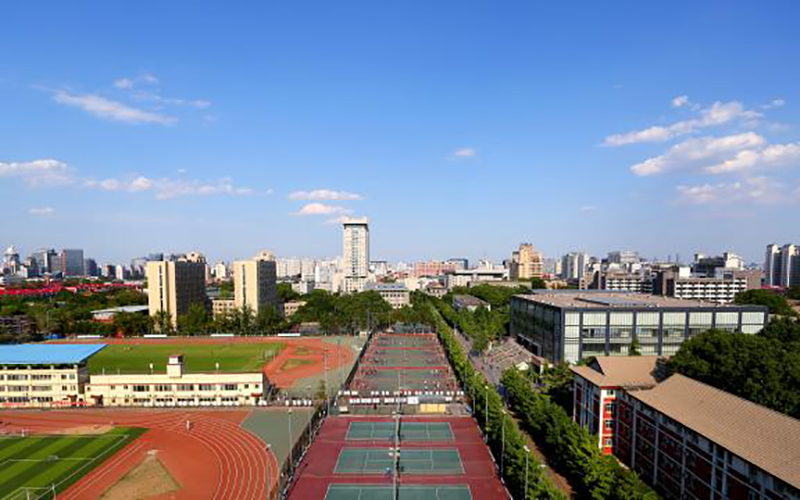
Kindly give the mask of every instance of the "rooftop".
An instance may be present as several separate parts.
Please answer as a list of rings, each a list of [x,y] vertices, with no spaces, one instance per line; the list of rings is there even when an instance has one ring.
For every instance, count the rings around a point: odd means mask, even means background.
[[[389,291],[406,291],[407,289],[404,283],[374,283],[370,282],[365,284],[365,290],[369,290],[382,291],[380,290]]]
[[[766,311],[766,307],[756,306],[746,306],[724,305],[709,302],[630,292],[598,290],[535,290],[528,294],[515,295],[514,297],[533,302],[540,303],[560,308],[600,309],[619,308],[679,308],[683,309],[692,308],[727,308],[732,309],[744,307],[751,308],[760,308]]]
[[[0,345],[0,365],[41,365],[64,364],[77,364],[88,358],[104,348],[106,344],[20,344],[16,345]]]
[[[131,313],[135,313],[139,312],[148,311],[149,305],[132,305],[130,306],[123,306],[105,309],[90,311],[94,314],[106,314],[122,312]]]
[[[574,372],[599,387],[649,388],[657,385],[656,368],[658,356],[598,356],[590,366],[574,366],[569,368]]]
[[[653,408],[774,476],[800,489],[800,421],[681,375],[677,373],[651,390],[631,392],[630,396]]]

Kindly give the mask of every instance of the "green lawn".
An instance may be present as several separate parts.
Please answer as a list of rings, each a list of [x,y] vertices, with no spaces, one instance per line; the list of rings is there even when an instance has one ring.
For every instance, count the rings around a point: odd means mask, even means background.
[[[218,362],[220,372],[249,371],[258,371],[285,346],[281,343],[258,343],[204,344],[189,343],[183,344],[110,345],[89,359],[89,369],[91,374],[99,374],[105,369],[107,373],[149,373],[151,362],[156,373],[165,372],[169,355],[180,353],[184,354],[184,369],[189,372],[206,372],[215,371]]]
[[[54,484],[56,492],[61,492],[123,447],[143,433],[146,429],[130,428],[118,428],[99,435],[73,436],[52,436],[4,437],[0,438],[0,499],[8,500],[29,499],[49,499],[53,497],[52,489]]]

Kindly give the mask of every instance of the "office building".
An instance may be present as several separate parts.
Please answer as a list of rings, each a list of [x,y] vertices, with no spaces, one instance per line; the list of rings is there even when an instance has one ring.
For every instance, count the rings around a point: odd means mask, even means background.
[[[78,406],[85,404],[84,389],[89,380],[87,362],[90,357],[106,346],[102,344],[21,344],[21,345],[0,345],[0,407],[10,408],[19,407],[55,407]]]
[[[215,317],[223,316],[227,314],[233,313],[236,309],[236,301],[233,299],[226,299],[216,298],[211,300],[212,311],[212,315]]]
[[[636,390],[654,388],[659,379],[658,356],[598,356],[587,365],[569,367],[574,374],[573,393],[573,420],[598,438],[598,445],[605,454],[612,454],[614,450],[617,412],[617,399],[623,390]]]
[[[709,276],[705,275],[699,276],[692,274],[689,267],[676,267],[670,269],[657,271],[653,279],[652,293],[682,299],[697,300],[724,304],[733,302],[736,294],[761,287],[761,271],[719,267],[715,268],[715,273]]]
[[[229,373],[223,372],[201,373],[185,373],[183,355],[177,354],[169,357],[165,373],[137,374],[110,374],[92,375],[86,391],[86,397],[93,405],[100,406],[167,407],[216,406],[251,406],[265,403],[271,394],[272,388],[263,371],[248,373]]]
[[[278,308],[276,264],[274,258],[270,252],[262,252],[250,260],[235,261],[233,265],[235,305],[237,309],[250,308],[256,316],[261,310],[267,307]]]
[[[786,288],[800,285],[800,246],[789,244],[779,247],[775,243],[767,246],[764,268],[764,281],[766,286],[782,287]]]
[[[445,279],[446,287],[450,290],[456,287],[463,287],[472,286],[473,283],[502,281],[508,278],[508,270],[503,268],[496,268],[480,268],[474,269],[458,270],[446,275]]]
[[[440,276],[454,272],[457,268],[458,264],[454,262],[432,261],[423,261],[419,262],[415,262],[413,268],[413,277],[429,277]]]
[[[570,252],[562,257],[559,276],[568,281],[573,281],[577,282],[581,280],[586,272],[589,261],[589,255],[582,252]]]
[[[645,390],[623,390],[617,402],[615,454],[618,459],[637,473],[642,480],[651,485],[664,499],[800,499],[800,421],[676,373],[653,388]]]
[[[369,233],[368,220],[364,218],[348,218],[343,223],[343,271],[344,275],[343,286],[343,292],[348,293],[359,292],[363,290],[368,278],[370,257],[369,248]]]
[[[613,251],[608,253],[607,262],[610,264],[614,264],[623,267],[629,268],[633,265],[639,263],[641,260],[637,251]]]
[[[84,253],[82,249],[63,249],[60,255],[60,260],[61,262],[60,269],[64,277],[77,277],[85,275],[84,264]]]
[[[697,276],[714,277],[717,273],[717,269],[739,270],[743,270],[745,267],[744,259],[736,254],[730,252],[726,252],[719,256],[708,256],[699,253],[695,254],[694,261],[691,267],[692,273]]]
[[[372,291],[376,292],[388,303],[395,309],[410,305],[410,291],[403,283],[367,283],[365,286],[364,291]]]
[[[176,327],[178,315],[186,314],[192,304],[199,304],[206,308],[205,275],[206,266],[204,257],[198,253],[191,253],[171,261],[152,261],[147,263],[148,301],[150,315],[156,315],[161,311],[167,312],[172,320],[172,324]]]
[[[642,272],[632,273],[617,271],[605,270],[594,273],[591,289],[614,291],[640,293],[652,293],[653,287],[652,277]]]
[[[640,352],[645,355],[671,356],[676,353],[683,341],[711,328],[754,334],[760,331],[768,321],[768,307],[752,305],[723,305],[651,295],[607,291],[547,290],[535,290],[530,294],[512,296],[510,330],[518,341],[534,353],[554,363],[563,362],[575,363],[590,356],[627,355],[633,338],[640,343]]]
[[[509,275],[512,281],[526,280],[530,280],[534,278],[542,278],[544,273],[543,268],[544,260],[542,254],[538,251],[529,243],[525,243],[520,245],[517,251],[512,252]]]
[[[454,270],[465,270],[469,268],[469,262],[467,258],[451,258],[447,260],[447,263],[453,266]]]

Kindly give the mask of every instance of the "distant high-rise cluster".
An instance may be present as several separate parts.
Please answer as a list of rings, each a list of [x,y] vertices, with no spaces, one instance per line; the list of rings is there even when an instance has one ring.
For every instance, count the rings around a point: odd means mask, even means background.
[[[800,247],[793,244],[787,244],[780,247],[774,243],[767,246],[764,268],[765,277],[764,281],[767,286],[783,287],[800,286]]]
[[[510,279],[514,281],[521,280],[530,280],[534,278],[541,278],[545,275],[543,271],[544,265],[544,259],[541,252],[537,251],[532,244],[525,243],[520,245],[518,250],[513,252],[510,264]]]

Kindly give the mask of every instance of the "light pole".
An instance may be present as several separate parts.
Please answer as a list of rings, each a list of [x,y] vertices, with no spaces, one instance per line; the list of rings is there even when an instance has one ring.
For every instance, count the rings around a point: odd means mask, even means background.
[[[267,444],[266,447],[267,456],[266,459],[266,484],[267,500],[271,499],[271,494],[270,473],[269,458],[269,454],[271,450],[271,444]]]
[[[485,425],[484,432],[486,440],[487,443],[488,441],[488,429],[489,431],[488,424],[488,389],[489,389],[488,385],[484,385],[485,393]]]
[[[501,426],[501,443],[502,441],[501,448],[501,478],[504,474],[504,465],[505,443],[505,421],[506,413],[505,409],[502,409]]]
[[[288,411],[288,420],[289,442],[289,470],[293,469],[293,448],[294,443],[292,431],[292,408],[290,407]]]
[[[528,496],[528,486],[529,464],[529,460],[530,448],[526,445],[523,446],[525,453],[526,451],[525,458],[525,499],[527,500]]]

